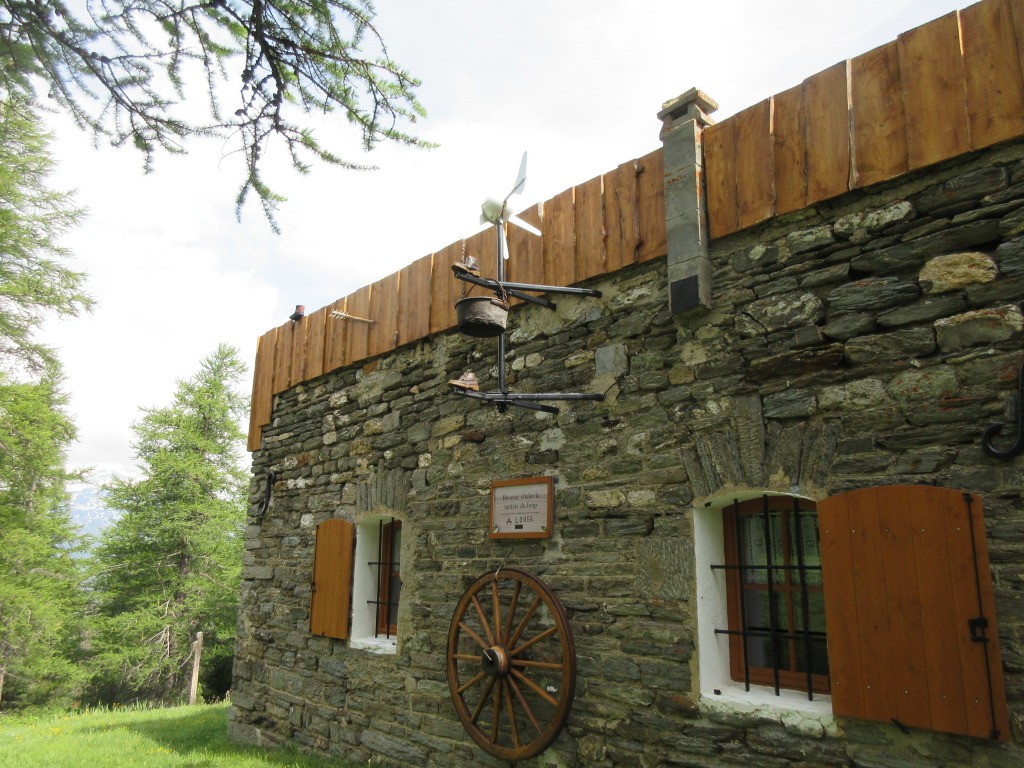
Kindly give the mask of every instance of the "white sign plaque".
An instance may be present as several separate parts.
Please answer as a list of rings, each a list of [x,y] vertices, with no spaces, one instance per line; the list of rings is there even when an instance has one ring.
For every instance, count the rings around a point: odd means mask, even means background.
[[[546,538],[551,536],[553,504],[553,477],[536,477],[511,480],[491,481],[491,509],[489,535],[491,539],[510,538]]]

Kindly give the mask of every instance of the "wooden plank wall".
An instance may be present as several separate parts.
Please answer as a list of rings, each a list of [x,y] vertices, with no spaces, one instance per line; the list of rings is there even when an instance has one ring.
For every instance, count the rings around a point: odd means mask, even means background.
[[[899,35],[895,41],[820,72],[805,81],[708,128],[705,133],[705,159],[711,236],[718,238],[778,215],[798,210],[838,195],[1024,134],[1024,4],[1017,0],[985,0]]]
[[[456,325],[455,302],[461,297],[464,284],[454,279],[450,265],[461,262],[464,253],[478,257],[483,277],[496,276],[496,237],[490,228],[411,263],[407,267],[302,318],[270,330],[259,339],[254,373],[248,446],[250,451],[260,448],[263,428],[272,418],[273,396],[298,384],[347,365],[385,353]],[[568,285],[636,263],[664,256],[666,248],[662,153],[660,149],[521,212],[521,217],[544,231],[541,239],[513,226],[507,229],[511,258],[507,263],[507,280],[548,285]],[[371,320],[372,324],[330,317],[335,310]]]

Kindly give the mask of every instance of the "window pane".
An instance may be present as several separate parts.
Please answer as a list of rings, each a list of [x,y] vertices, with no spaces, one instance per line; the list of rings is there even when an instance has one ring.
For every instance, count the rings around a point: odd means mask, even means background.
[[[771,550],[771,561],[773,566],[784,565],[785,555],[782,543],[782,521],[780,512],[772,511],[769,515],[769,523],[768,527],[769,543],[765,542],[765,527],[763,514],[749,515],[740,517],[741,545],[743,549],[743,565],[767,565],[770,545]],[[745,583],[767,584],[767,571],[763,568],[754,568],[744,571]],[[784,583],[785,575],[783,570],[773,571],[773,583]]]
[[[811,632],[825,632],[825,615],[823,592],[808,591],[807,595],[808,611],[808,627]],[[798,592],[794,596],[794,607],[796,630],[802,632],[804,627],[803,610],[803,601]]]
[[[800,564],[797,558],[798,547],[802,557],[803,565],[809,567],[814,566],[815,570],[805,570],[806,585],[821,587],[821,571],[816,569],[821,565],[816,511],[801,510],[791,514],[790,535],[791,557],[794,565]],[[800,584],[799,572],[795,569],[792,574],[793,583]]]
[[[797,670],[801,672],[807,672],[807,648],[810,648],[810,673],[822,675],[828,675],[828,663],[826,642],[824,638],[812,638],[806,643],[802,638],[796,642]]]

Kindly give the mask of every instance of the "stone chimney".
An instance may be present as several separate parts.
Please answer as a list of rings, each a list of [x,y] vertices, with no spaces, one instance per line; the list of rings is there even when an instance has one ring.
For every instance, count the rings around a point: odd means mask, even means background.
[[[673,313],[710,307],[711,298],[711,269],[709,255],[709,227],[707,214],[702,137],[704,128],[715,123],[709,116],[719,105],[699,89],[693,88],[664,104],[657,117],[664,123],[660,136],[664,146],[664,185],[665,193],[668,279],[670,290],[670,308]]]

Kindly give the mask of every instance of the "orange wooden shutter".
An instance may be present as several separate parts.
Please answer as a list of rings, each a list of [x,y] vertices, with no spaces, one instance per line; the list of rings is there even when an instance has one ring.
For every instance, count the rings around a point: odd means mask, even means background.
[[[310,634],[345,639],[349,638],[349,617],[353,561],[354,524],[342,519],[329,519],[318,526],[316,532],[310,617]]]
[[[886,486],[858,490],[827,498],[818,504],[833,710],[836,715],[875,720],[957,734],[1006,739],[1009,731],[991,580],[980,497],[933,486]],[[984,629],[978,619],[988,620]]]

